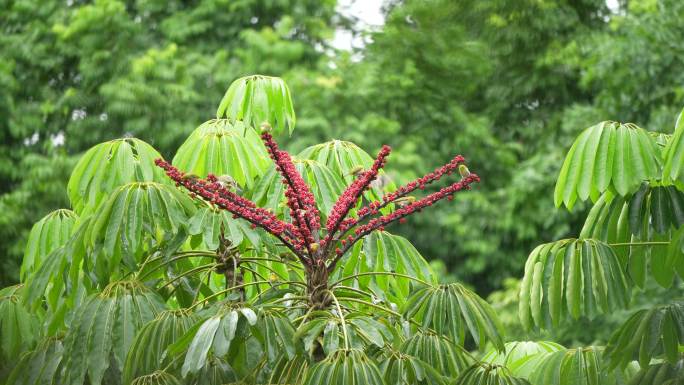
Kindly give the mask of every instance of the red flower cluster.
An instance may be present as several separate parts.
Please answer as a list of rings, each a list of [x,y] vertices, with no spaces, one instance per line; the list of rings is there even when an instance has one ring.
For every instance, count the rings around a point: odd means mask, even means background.
[[[465,160],[460,155],[455,157],[447,164],[422,177],[411,182],[384,196],[382,201],[373,202],[357,211],[357,217],[350,217],[350,213],[384,166],[391,150],[389,146],[383,146],[370,169],[360,173],[341,195],[329,214],[325,226],[325,235],[321,241],[320,213],[315,204],[314,196],[295,167],[289,154],[279,149],[270,132],[264,131],[261,137],[286,187],[285,193],[292,223],[281,220],[268,210],[257,207],[255,203],[233,192],[221,183],[211,174],[205,179],[188,176],[162,159],[155,161],[178,186],[182,186],[190,191],[191,196],[199,196],[217,206],[231,212],[234,218],[241,218],[250,222],[253,227],[260,227],[276,237],[286,246],[307,266],[321,265],[328,261],[327,267],[330,272],[345,252],[366,235],[375,230],[383,230],[385,226],[396,221],[403,223],[406,217],[445,198],[451,200],[456,192],[469,189],[471,184],[480,180],[476,174],[463,175],[461,180],[417,200],[407,195],[412,192],[438,180],[445,175],[451,175]],[[390,204],[394,204],[395,210],[387,214],[372,218]]]

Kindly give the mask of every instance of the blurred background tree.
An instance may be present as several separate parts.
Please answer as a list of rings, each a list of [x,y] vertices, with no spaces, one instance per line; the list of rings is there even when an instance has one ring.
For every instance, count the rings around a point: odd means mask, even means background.
[[[516,283],[505,278],[520,276],[526,256],[536,244],[577,233],[587,207],[579,205],[569,214],[553,208],[552,187],[568,146],[581,130],[603,119],[631,121],[645,128],[672,131],[674,117],[684,104],[684,30],[679,26],[684,6],[679,0],[647,0],[606,4],[605,0],[456,0],[404,0],[385,3],[386,22],[381,31],[367,33],[368,44],[355,51],[338,51],[329,45],[336,28],[358,32],[350,20],[336,11],[336,1],[291,0],[127,1],[102,0],[93,2],[1,1],[0,72],[0,145],[0,251],[4,257],[0,269],[0,287],[18,279],[18,266],[30,225],[47,212],[66,205],[64,182],[73,164],[72,157],[96,142],[126,135],[138,136],[168,155],[192,129],[213,115],[216,106],[205,101],[218,100],[232,80],[247,73],[263,73],[284,77],[293,91],[298,118],[296,135],[280,140],[293,151],[330,138],[355,141],[372,153],[384,142],[396,147],[393,178],[403,182],[455,153],[463,153],[484,181],[462,204],[421,217],[391,231],[411,233],[411,239],[425,256],[443,262],[443,278],[465,280],[483,294],[502,289],[492,297],[505,309]],[[577,327],[559,338],[577,340]]]

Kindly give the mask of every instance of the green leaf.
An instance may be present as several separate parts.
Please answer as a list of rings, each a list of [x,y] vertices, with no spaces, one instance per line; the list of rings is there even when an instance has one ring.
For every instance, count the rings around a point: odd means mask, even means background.
[[[54,250],[66,244],[70,238],[75,227],[78,217],[72,210],[61,209],[52,212],[44,217],[35,224],[30,231],[21,267],[21,276],[24,281],[36,272],[45,258]]]
[[[673,135],[666,145],[664,152],[664,164],[662,173],[664,182],[673,182],[681,177],[682,169],[684,169],[684,124],[682,124],[683,115],[680,111]]]
[[[401,344],[400,352],[404,353],[417,358],[425,362],[443,376],[454,378],[461,372],[473,364],[471,359],[461,346],[449,341],[444,337],[431,333],[423,332],[419,331]]]
[[[545,354],[536,362],[536,367],[530,377],[530,383],[537,385],[621,385],[624,380],[621,373],[607,369],[602,359],[602,348],[590,346],[582,348],[562,350]]]
[[[453,384],[458,385],[477,385],[486,384],[509,385],[530,385],[530,383],[525,379],[513,376],[510,372],[508,368],[502,366],[483,363],[476,363],[461,373],[457,378]]]
[[[290,92],[284,81],[280,78],[261,75],[252,75],[235,80],[227,90],[217,109],[217,118],[225,117],[233,122],[242,121],[249,126],[256,128],[267,122],[273,127],[276,133],[281,133],[287,130],[290,135],[294,129],[296,119]]]
[[[61,340],[51,338],[43,341],[37,346],[35,350],[21,356],[20,360],[10,373],[7,379],[6,385],[16,385],[57,384],[59,376],[59,366],[63,359],[63,345]]]
[[[381,373],[374,361],[370,358],[361,350],[338,350],[321,361],[315,364],[308,369],[303,384],[308,385],[316,385],[332,381],[340,385],[386,385]]]

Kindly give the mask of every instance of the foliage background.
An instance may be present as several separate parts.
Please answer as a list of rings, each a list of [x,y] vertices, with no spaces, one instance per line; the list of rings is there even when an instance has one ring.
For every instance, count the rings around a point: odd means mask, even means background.
[[[461,152],[484,181],[463,203],[419,217],[392,231],[408,234],[422,254],[444,264],[442,279],[466,282],[482,294],[496,291],[491,298],[510,318],[510,330],[516,330],[515,282],[506,278],[520,277],[526,256],[535,245],[577,232],[588,206],[577,206],[571,214],[553,207],[553,183],[572,139],[583,129],[601,120],[630,121],[649,129],[671,132],[674,118],[683,105],[684,31],[679,25],[684,12],[684,4],[676,0],[623,1],[619,8],[608,8],[603,0],[465,0],[393,1],[386,4],[386,26],[368,36],[372,42],[358,52],[336,51],[328,44],[336,28],[354,29],[354,22],[335,12],[335,1],[296,0],[114,1],[0,1],[0,136],[0,288],[18,281],[18,269],[30,226],[49,211],[67,206],[65,183],[77,157],[92,144],[126,135],[140,137],[168,156],[195,126],[213,114],[217,101],[234,78],[255,72],[284,77],[293,92],[298,120],[295,135],[278,139],[292,151],[332,138],[355,141],[372,153],[384,142],[396,148],[392,177],[403,182]],[[586,325],[568,325],[555,336],[560,343],[606,339],[616,321],[625,317],[592,322],[593,333],[582,333]],[[650,298],[678,295],[679,283],[667,293],[652,287]]]

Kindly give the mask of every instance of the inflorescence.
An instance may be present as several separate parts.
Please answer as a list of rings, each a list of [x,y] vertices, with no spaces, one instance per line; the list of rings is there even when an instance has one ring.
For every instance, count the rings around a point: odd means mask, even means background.
[[[452,200],[455,193],[469,189],[471,184],[480,180],[475,173],[461,173],[460,180],[418,200],[408,195],[416,190],[422,190],[428,185],[462,168],[466,170],[463,156],[457,155],[448,163],[384,196],[381,201],[374,201],[358,209],[355,215],[351,215],[365,191],[369,190],[383,168],[391,151],[390,146],[383,146],[370,169],[357,174],[355,179],[340,196],[328,215],[324,228],[321,227],[321,215],[316,205],[313,194],[295,167],[290,154],[280,149],[268,130],[263,130],[261,137],[285,187],[285,195],[292,223],[281,220],[270,210],[257,207],[255,203],[237,194],[211,174],[204,179],[189,176],[162,159],[155,161],[177,185],[187,189],[192,197],[198,196],[218,207],[230,211],[234,218],[240,218],[249,222],[253,228],[259,227],[276,237],[297,256],[305,266],[326,265],[330,272],[345,252],[366,235],[376,230],[382,231],[388,225],[394,222],[404,223],[406,217],[444,199]],[[387,215],[380,211],[387,207]],[[390,210],[389,204],[394,204],[394,210]]]

